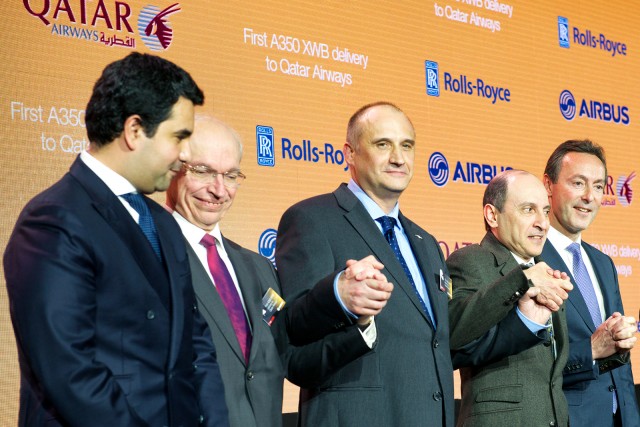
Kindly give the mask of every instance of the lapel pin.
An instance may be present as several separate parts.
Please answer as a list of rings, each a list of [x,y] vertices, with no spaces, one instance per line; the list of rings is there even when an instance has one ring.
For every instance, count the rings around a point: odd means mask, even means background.
[[[417,234],[414,236],[417,237],[419,239],[423,239],[422,236],[421,236]]]

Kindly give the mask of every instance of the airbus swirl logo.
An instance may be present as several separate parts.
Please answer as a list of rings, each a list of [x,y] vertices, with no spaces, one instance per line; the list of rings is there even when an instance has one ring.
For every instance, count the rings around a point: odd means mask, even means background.
[[[435,152],[429,157],[428,168],[430,177],[432,181],[436,186],[441,187],[445,185],[448,181],[449,175],[449,166],[447,160],[443,154],[439,152]]]
[[[276,244],[277,230],[269,228],[271,229],[267,229],[260,235],[258,245],[258,250],[260,254],[270,260],[275,267],[275,254]]]
[[[569,90],[565,90],[560,93],[559,102],[560,110],[563,116],[566,120],[571,121],[575,117],[576,111],[576,102],[574,96]]]

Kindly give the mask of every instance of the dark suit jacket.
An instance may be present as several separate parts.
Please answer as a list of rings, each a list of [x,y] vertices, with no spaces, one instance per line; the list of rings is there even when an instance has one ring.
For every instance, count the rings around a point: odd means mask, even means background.
[[[234,268],[243,297],[250,324],[252,328],[253,340],[248,364],[246,363],[225,307],[219,295],[200,261],[189,245],[188,249],[194,288],[200,309],[208,323],[215,343],[225,389],[225,393],[231,426],[242,427],[273,426],[282,426],[282,405],[283,383],[285,372],[276,341],[278,334],[271,330],[285,323],[276,321],[270,326],[262,320],[262,298],[269,288],[273,288],[279,295],[281,292],[276,274],[269,260],[238,245],[223,237],[223,244]]]
[[[600,363],[593,364],[590,338],[595,331],[595,327],[588,311],[586,304],[572,275],[561,257],[548,240],[541,255],[551,267],[569,273],[574,287],[565,305],[571,346],[567,365],[564,371],[564,390],[569,406],[571,426],[607,426],[612,425],[612,389],[616,389],[623,426],[640,426],[640,418],[630,363],[600,374]],[[623,313],[623,309],[616,270],[611,258],[583,241],[582,246],[590,259],[600,285],[604,300],[606,318],[616,311]]]
[[[197,311],[184,243],[177,224],[163,208],[147,199],[158,233],[166,268],[158,261],[141,230],[115,195],[81,160],[77,159],[69,172],[59,182],[33,199],[22,211],[5,252],[4,265],[12,319],[18,347],[21,376],[19,426],[197,426],[201,416],[206,426],[227,426],[222,384],[215,357],[215,350],[206,324]]]
[[[361,203],[344,184],[333,193],[312,198],[296,204],[285,212],[279,224],[276,257],[278,272],[285,298],[289,301],[288,331],[292,342],[298,345],[322,339],[335,342],[357,328],[343,312],[334,295],[333,282],[337,273],[343,270],[348,259],[359,259],[372,254],[385,265],[384,274],[395,286],[392,296],[380,315],[376,316],[377,345],[361,357],[343,365],[336,373],[317,386],[302,388],[300,399],[301,425],[318,426],[453,426],[454,415],[452,361],[449,352],[449,335],[446,293],[439,290],[439,273],[446,270],[443,256],[435,239],[401,214],[400,219],[426,282],[437,325],[435,331],[430,325],[413,288],[389,245]],[[363,338],[354,334],[352,339],[334,347],[334,352],[345,352],[352,346],[363,346]]]
[[[548,341],[546,346],[522,324],[520,332],[506,339],[515,346],[519,341],[524,346],[492,362],[461,368],[462,390],[462,399],[458,422],[458,426],[489,426],[493,427],[536,426],[568,426],[568,414],[567,405],[562,389],[562,372],[568,356],[568,336],[564,308],[552,316],[558,355],[555,361]],[[453,252],[447,260],[453,287],[453,298],[450,302],[451,343],[456,346],[466,344],[493,329],[507,328],[522,323],[515,312],[514,304],[529,287],[526,277],[508,249],[497,240],[489,231],[479,245],[472,245]],[[549,338],[545,331],[544,338]]]

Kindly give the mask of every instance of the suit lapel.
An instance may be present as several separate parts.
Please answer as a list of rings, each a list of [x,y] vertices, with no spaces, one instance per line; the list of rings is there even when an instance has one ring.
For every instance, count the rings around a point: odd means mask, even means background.
[[[617,273],[607,268],[607,265],[603,264],[598,258],[594,248],[586,242],[582,241],[582,246],[587,254],[594,270],[602,295],[605,309],[605,313],[602,313],[606,319],[613,312],[617,311],[614,305],[614,299],[611,293],[612,287],[607,285],[607,280],[611,280],[610,277],[616,277]],[[597,284],[593,285],[597,287]]]
[[[401,288],[420,312],[428,323],[433,327],[429,318],[417,296],[414,289],[390,246],[378,228],[369,214],[353,193],[343,183],[334,193],[338,203],[345,211],[344,217],[352,226],[371,250],[372,254],[384,265],[387,279]],[[419,258],[420,265],[426,261],[423,259]]]
[[[186,242],[188,256],[191,269],[193,285],[200,308],[204,313],[205,318],[212,320],[220,331],[222,335],[238,358],[245,364],[244,357],[241,350],[240,345],[225,307],[216,289],[204,267],[188,242]]]
[[[574,286],[574,290],[569,293],[568,304],[571,304],[576,311],[583,320],[586,325],[592,333],[596,330],[592,319],[583,297],[578,288],[572,273],[569,270],[563,259],[550,242],[547,240],[544,245],[543,256],[544,260],[551,266],[553,266],[558,270],[566,272],[570,277],[571,281]]]
[[[90,196],[93,201],[93,206],[96,210],[105,220],[130,250],[131,255],[147,278],[149,283],[158,294],[167,312],[169,311],[169,292],[167,288],[167,277],[164,268],[154,253],[142,231],[118,198],[111,191],[78,157],[71,167],[70,173],[80,184]]]
[[[509,250],[497,240],[493,233],[487,232],[481,243],[481,245],[491,252],[495,259],[495,267],[498,268],[500,274],[504,276],[518,266],[517,262]]]

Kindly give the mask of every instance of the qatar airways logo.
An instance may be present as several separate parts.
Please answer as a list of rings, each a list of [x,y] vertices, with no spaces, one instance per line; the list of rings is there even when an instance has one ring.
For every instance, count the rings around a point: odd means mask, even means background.
[[[97,43],[107,47],[117,47],[135,49],[140,41],[149,49],[153,51],[159,51],[168,49],[173,39],[173,31],[169,17],[181,10],[179,3],[174,3],[167,7],[161,7],[154,5],[148,5],[142,8],[138,15],[137,24],[131,5],[124,1],[107,0],[22,0],[23,6],[28,13],[50,29],[50,35]]]

